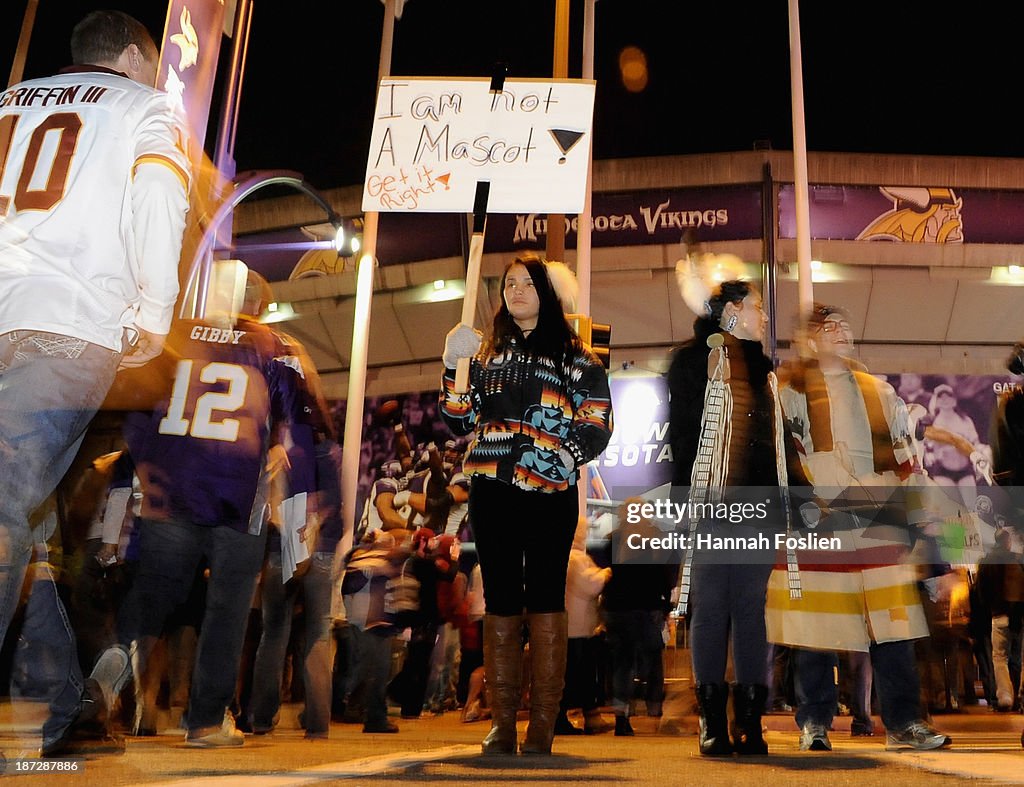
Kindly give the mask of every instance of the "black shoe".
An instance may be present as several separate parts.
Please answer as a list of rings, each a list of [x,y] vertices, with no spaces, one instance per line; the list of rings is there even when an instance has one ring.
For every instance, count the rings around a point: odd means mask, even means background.
[[[628,717],[624,715],[616,715],[615,720],[615,725],[614,736],[634,736],[635,734]]]
[[[568,719],[564,712],[556,718],[554,726],[554,735],[579,735],[583,734],[583,730],[573,725]]]
[[[111,733],[108,724],[108,714],[104,697],[95,681],[90,678],[86,680],[85,687],[77,716],[56,739],[43,743],[39,755],[44,758],[59,758],[79,755],[113,753],[124,753],[125,749],[124,737]]]
[[[390,721],[387,721],[382,724],[365,724],[363,728],[362,732],[367,733],[395,733],[399,732],[399,727]]]

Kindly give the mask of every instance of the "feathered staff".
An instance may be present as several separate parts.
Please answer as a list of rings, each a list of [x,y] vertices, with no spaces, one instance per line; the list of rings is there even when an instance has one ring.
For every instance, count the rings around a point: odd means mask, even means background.
[[[708,381],[705,392],[700,439],[691,475],[691,485],[688,509],[690,513],[686,546],[680,577],[679,590],[675,615],[686,616],[688,607],[695,537],[700,518],[694,513],[703,509],[702,503],[720,501],[728,470],[728,458],[731,429],[732,398],[729,383],[729,364],[723,336],[718,332],[708,338],[707,343],[711,349],[708,358]],[[706,318],[712,315],[710,301],[714,292],[710,279],[708,263],[715,264],[714,255],[706,255],[696,263],[687,255],[676,264],[676,277],[683,299],[695,314]],[[733,268],[732,255],[725,255],[729,260],[723,260],[719,270],[726,264]]]

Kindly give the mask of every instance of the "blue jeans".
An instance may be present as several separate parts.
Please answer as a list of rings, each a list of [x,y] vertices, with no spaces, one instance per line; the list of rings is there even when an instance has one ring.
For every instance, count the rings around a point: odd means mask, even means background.
[[[333,553],[315,551],[307,571],[302,577],[292,579],[286,584],[282,582],[281,552],[270,552],[263,569],[261,589],[262,603],[262,634],[255,658],[250,709],[252,728],[258,732],[274,728],[281,700],[281,685],[284,662],[289,642],[294,606],[298,597],[302,597],[304,626],[304,650],[303,673],[305,693],[304,725],[307,737],[326,737],[329,732],[333,659],[330,612],[332,587],[331,576]]]
[[[898,641],[885,643],[871,643],[870,657],[874,683],[878,696],[882,720],[886,730],[896,730],[922,718],[920,703],[920,684],[912,641]],[[801,727],[806,721],[829,726],[836,712],[837,692],[833,670],[839,661],[835,652],[794,649],[795,662],[794,673],[795,692],[798,705],[796,720]]]
[[[4,639],[16,609],[32,551],[33,538],[30,517],[52,493],[76,456],[87,428],[102,403],[114,379],[121,353],[71,337],[36,331],[16,331],[0,335],[0,644]],[[23,695],[49,701],[51,717],[44,726],[44,742],[57,736],[77,714],[83,683],[78,663],[74,636],[63,605],[51,581],[34,581],[17,658],[29,658],[37,646],[50,652],[53,658],[15,666],[23,681],[19,688]]]
[[[187,716],[190,730],[219,726],[234,697],[248,617],[265,552],[266,530],[257,537],[225,526],[211,527],[175,521],[143,520],[140,526],[138,574],[125,601],[118,623],[120,642],[135,650],[133,666],[138,680],[144,670],[150,652],[162,633],[167,619],[176,607],[187,600],[199,562],[205,557],[210,574],[206,592],[206,604],[198,642]]]
[[[30,516],[55,489],[77,453],[86,430],[112,384],[122,354],[69,336],[33,331],[17,331],[0,335],[0,510],[0,638],[2,642],[15,610],[32,548]]]
[[[725,682],[727,660],[731,641],[736,683],[741,684],[768,685],[767,658],[768,648],[765,619],[766,588],[772,566],[767,563],[741,564],[719,564],[694,562],[692,579],[692,609],[690,615],[690,639],[695,682],[718,684]]]

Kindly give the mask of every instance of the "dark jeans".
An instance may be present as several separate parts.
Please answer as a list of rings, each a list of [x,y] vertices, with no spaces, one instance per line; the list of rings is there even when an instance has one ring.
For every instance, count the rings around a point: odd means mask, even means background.
[[[431,656],[437,639],[438,627],[436,623],[412,627],[402,668],[392,681],[389,689],[392,696],[401,706],[401,715],[405,717],[418,717],[421,713],[424,703],[430,669]]]
[[[695,681],[699,684],[724,682],[729,648],[731,638],[735,678],[738,684],[768,685],[767,662],[768,647],[765,622],[766,587],[772,566],[769,562],[752,564],[717,564],[696,562],[692,570],[692,609],[690,615],[690,639]]]
[[[301,597],[303,606],[304,638],[303,674],[305,694],[304,725],[308,736],[327,736],[329,729],[333,656],[331,628],[331,572],[333,553],[315,552],[306,573],[283,584],[280,552],[271,552],[268,556],[262,573],[262,634],[255,659],[250,707],[251,722],[254,730],[268,730],[274,728],[281,700],[281,687],[284,663],[292,628],[293,611],[297,600]]]
[[[120,641],[127,646],[136,643],[135,667],[137,676],[143,671],[150,651],[163,632],[166,621],[175,608],[189,597],[198,563],[205,557],[210,571],[206,592],[206,607],[198,643],[187,717],[190,730],[219,726],[234,698],[247,622],[264,555],[266,531],[256,536],[223,527],[210,527],[171,521],[142,520],[140,527],[140,550],[138,575],[132,586],[118,622]]]
[[[353,692],[350,702],[355,707],[365,708],[365,724],[371,726],[382,726],[387,723],[387,687],[391,669],[392,638],[395,631],[389,626],[383,626],[362,630],[355,626],[349,627],[354,659]]]
[[[567,642],[567,652],[565,682],[565,687],[560,705],[561,711],[565,712],[571,709],[580,709],[585,713],[596,709],[600,706],[599,698],[600,692],[598,663],[602,646],[601,637],[570,637]]]
[[[44,745],[56,740],[77,715],[82,698],[84,681],[75,644],[75,637],[51,571],[48,566],[32,582],[25,610],[24,621],[17,642],[11,679],[11,697],[15,702],[15,711],[20,712],[20,701],[43,702],[48,704],[49,714],[42,726],[42,737]]]
[[[645,701],[660,705],[664,699],[664,675],[663,658],[664,642],[661,634],[666,616],[659,610],[604,611],[607,633],[607,640],[612,662],[612,704],[616,714],[621,715],[628,714],[629,705],[634,695],[634,679],[639,678],[646,686]]]
[[[563,492],[547,493],[523,490],[496,480],[474,476],[470,488],[469,511],[481,567],[487,614],[507,616],[522,614],[524,610],[533,613],[564,612],[565,587],[569,554],[579,514],[579,498],[575,486]]]
[[[887,730],[900,729],[922,717],[920,705],[920,684],[916,665],[913,641],[898,641],[886,643],[872,643],[870,647],[870,660],[883,723]],[[795,684],[798,707],[796,719],[799,726],[807,722],[829,726],[836,713],[837,695],[834,673],[838,660],[836,652],[794,649],[795,663]]]

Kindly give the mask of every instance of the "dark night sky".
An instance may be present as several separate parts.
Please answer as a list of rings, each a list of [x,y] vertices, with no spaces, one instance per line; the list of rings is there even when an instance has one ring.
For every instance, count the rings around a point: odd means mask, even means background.
[[[859,3],[803,3],[801,14],[808,150],[951,155],[1024,156],[1024,134],[1017,119],[1021,65],[1020,38],[1024,13],[996,3],[946,5],[939,3],[866,0]],[[748,150],[756,140],[769,140],[775,149],[792,149],[787,3],[783,1],[698,3],[681,0],[599,0],[596,5],[595,75],[598,81],[593,156],[605,158]],[[293,169],[320,189],[363,182],[383,19],[380,0],[255,0],[249,61],[242,97],[236,154],[239,169]],[[508,62],[510,77],[550,77],[555,0],[410,0],[395,27],[392,75],[489,76],[496,62]],[[50,74],[69,60],[67,41],[74,22],[93,7],[124,8],[161,35],[167,6],[160,0],[41,0],[24,76]],[[7,79],[26,0],[4,0],[0,23],[0,78]],[[641,93],[628,93],[619,79],[618,52],[629,44],[646,52],[650,81]],[[580,75],[583,2],[572,0],[570,76]],[[219,102],[210,117],[215,129]]]

